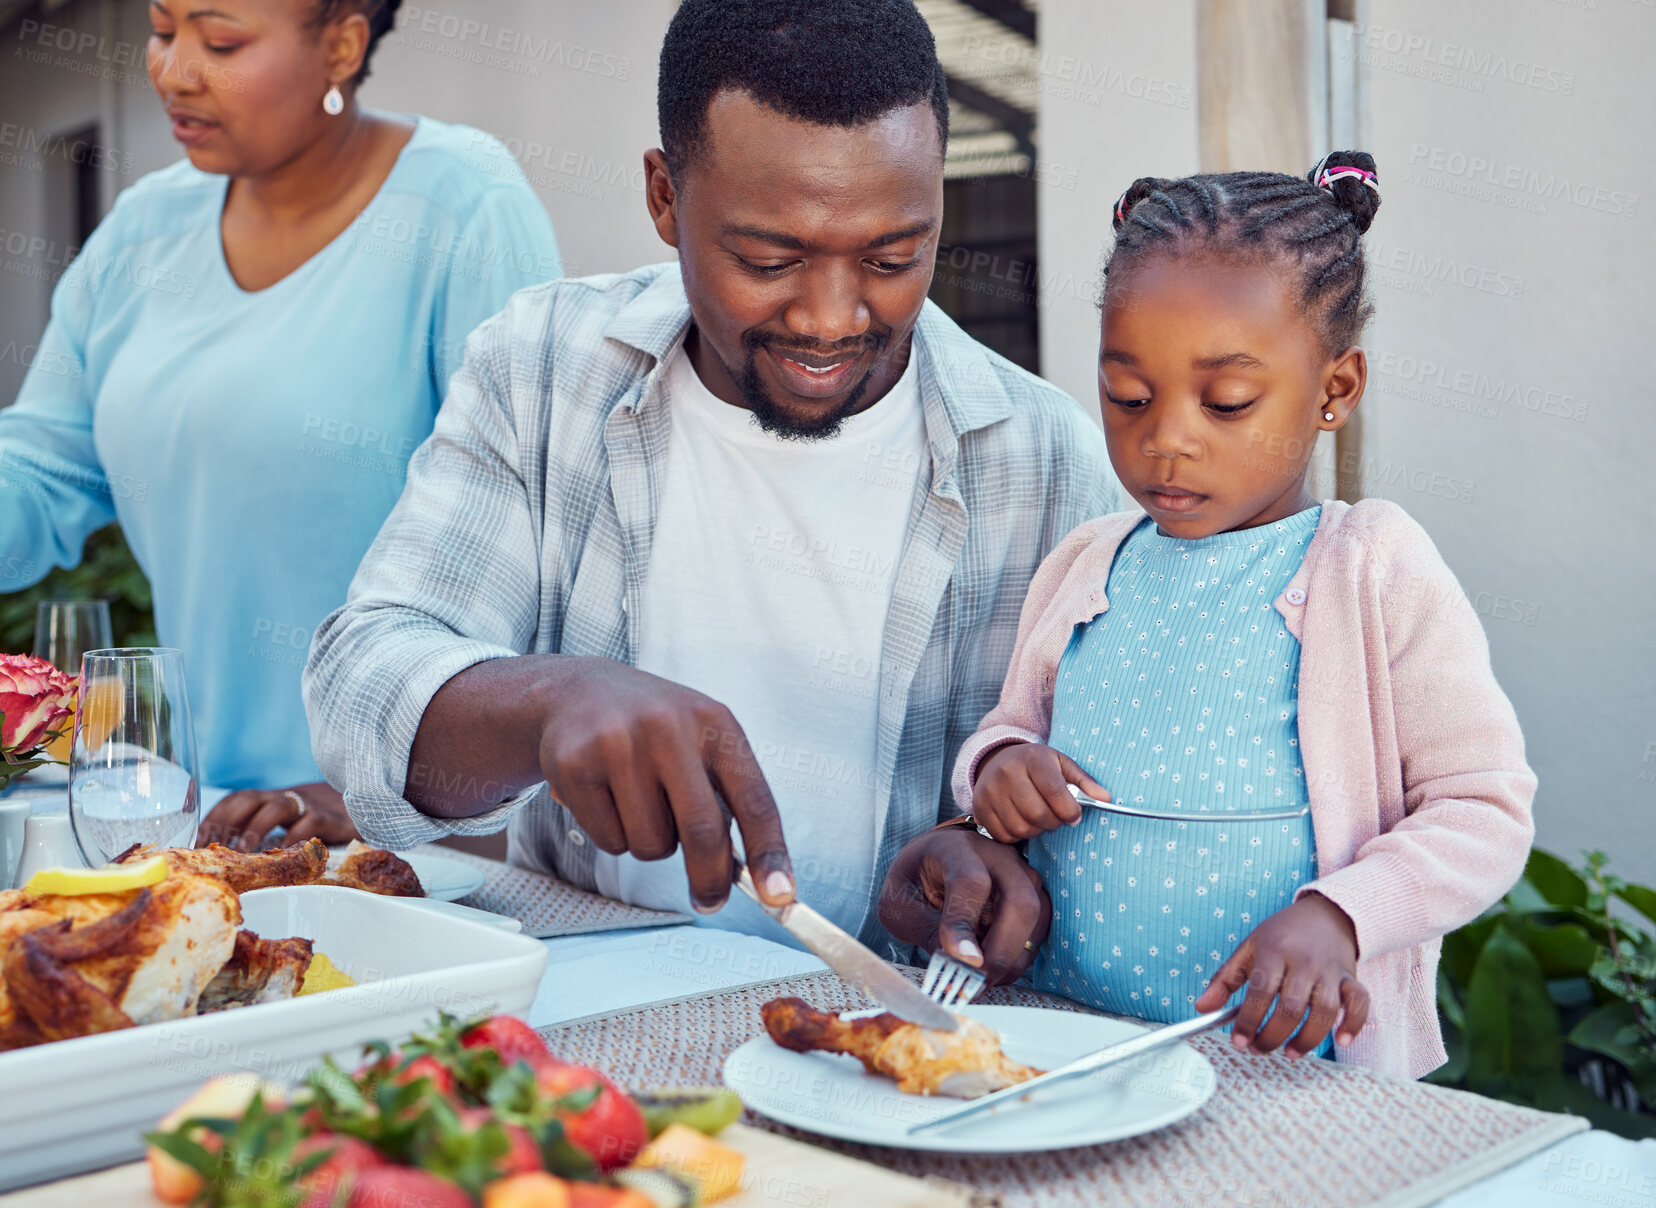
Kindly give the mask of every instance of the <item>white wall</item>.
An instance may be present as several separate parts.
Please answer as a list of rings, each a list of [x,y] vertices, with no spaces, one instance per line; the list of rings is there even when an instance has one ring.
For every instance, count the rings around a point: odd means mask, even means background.
[[[642,192],[642,153],[658,142],[654,103],[659,45],[676,0],[625,0],[613,5],[574,0],[446,0],[443,4],[403,5],[397,29],[381,43],[362,101],[369,106],[475,125],[503,139],[520,160],[553,219],[569,274],[624,270],[673,256],[649,225]],[[67,262],[69,250],[51,237],[65,216],[48,212],[52,137],[98,120],[104,125],[100,148],[83,150],[108,166],[105,204],[140,175],[181,158],[145,72],[144,48],[149,29],[145,0],[72,0],[46,17],[35,15],[0,32],[0,313],[0,406],[14,398],[46,317],[50,286]]]
[[[1656,592],[1656,479],[1648,465],[1656,440],[1656,358],[1642,329],[1656,309],[1656,170],[1649,154],[1656,102],[1647,67],[1656,51],[1656,6],[1646,0],[1373,0],[1357,39],[1385,202],[1369,238],[1378,318],[1368,338],[1372,366],[1363,465],[1368,493],[1396,499],[1426,526],[1483,616],[1497,673],[1518,709],[1538,776],[1538,843],[1573,859],[1583,847],[1603,847],[1626,877],[1656,877],[1656,626],[1647,618]],[[1078,189],[1042,185],[1042,272],[1095,265],[1113,199],[1134,176],[1193,171],[1197,156],[1195,114],[1109,94],[1098,107],[1062,98],[1054,87],[1043,95],[1041,157],[1081,167]],[[1120,0],[1062,0],[1042,6],[1041,42],[1101,72],[1118,66],[1195,84],[1194,0],[1150,6]],[[1043,363],[1049,377],[1083,399],[1095,393],[1096,320],[1083,307],[1056,299],[1043,315]]]
[[[1112,0],[1049,0],[1039,9],[1040,93],[1039,157],[1048,170],[1038,173],[1041,282],[1041,361],[1043,374],[1098,416],[1097,362],[1099,331],[1096,291],[1102,253],[1111,235],[1110,210],[1115,200],[1137,176],[1181,176],[1197,170],[1196,29],[1193,0],[1165,0],[1151,5]]]
[[[144,45],[149,28],[144,6],[131,0],[83,0],[57,9],[50,17],[32,16],[0,32],[0,226],[0,406],[14,397],[45,321],[51,288],[76,249],[61,233],[73,228],[63,207],[54,203],[53,183],[73,156],[93,165],[101,177],[104,206],[142,174],[177,157],[144,68]],[[64,144],[61,135],[98,123],[101,135],[96,145]]]
[[[1374,367],[1366,471],[1399,482],[1381,492],[1402,502],[1430,530],[1483,614],[1497,672],[1518,708],[1541,785],[1537,806],[1539,843],[1572,858],[1584,847],[1603,847],[1625,877],[1656,876],[1656,636],[1649,609],[1656,594],[1656,479],[1649,466],[1656,439],[1656,363],[1645,329],[1656,310],[1656,165],[1649,156],[1656,103],[1648,68],[1656,47],[1656,7],[1634,0],[1487,0],[1449,5],[1426,0],[1375,0],[1370,28],[1359,32],[1359,57],[1371,80],[1373,145],[1386,191],[1370,248],[1379,316],[1371,341]]]
[[[440,0],[439,4],[403,5],[397,30],[380,45],[363,102],[474,125],[501,138],[518,157],[552,217],[569,275],[626,270],[674,256],[649,225],[642,188],[642,152],[658,144],[655,99],[660,44],[677,0],[627,0],[598,4],[583,0]]]

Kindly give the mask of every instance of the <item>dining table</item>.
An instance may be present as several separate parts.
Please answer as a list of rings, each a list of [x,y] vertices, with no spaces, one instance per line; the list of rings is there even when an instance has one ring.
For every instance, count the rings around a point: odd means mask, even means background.
[[[969,1158],[826,1141],[748,1113],[745,1122],[903,1173],[973,1188],[973,1204],[1018,1208],[1070,1204],[1276,1208],[1425,1208],[1585,1208],[1656,1208],[1656,1143],[1588,1128],[1582,1119],[1539,1112],[1447,1088],[1397,1080],[1330,1061],[1246,1056],[1212,1034],[1190,1041],[1217,1069],[1219,1091],[1194,1115],[1160,1132],[1087,1148],[1043,1154]],[[827,1008],[867,1006],[868,1002],[778,928],[772,937],[719,928],[718,918],[668,914],[615,903],[543,875],[451,848],[428,849],[477,866],[485,884],[460,903],[513,918],[547,948],[548,962],[527,1017],[556,1053],[603,1068],[625,1086],[716,1083],[724,1056],[757,1030],[759,1003],[794,993]],[[989,990],[981,1001],[1089,1010],[1021,986]],[[19,786],[37,812],[65,808],[62,786]],[[0,1206],[29,1203],[27,1190],[0,1197]],[[205,792],[203,811],[221,794]]]
[[[655,1008],[690,997],[785,981],[811,972],[828,976],[818,958],[778,941],[703,925],[678,924],[545,939],[550,960],[528,1019],[538,1030]],[[1605,1131],[1582,1128],[1499,1167],[1451,1171],[1433,1176],[1443,1195],[1424,1188],[1385,1202],[1454,1208],[1656,1208],[1656,1140],[1632,1141]],[[1317,1201],[1271,1199],[1245,1194],[1234,1199],[1191,1197],[1189,1203],[1313,1206]],[[1285,1065],[1283,1058],[1240,1058]],[[1106,1145],[1097,1159],[1108,1161]]]

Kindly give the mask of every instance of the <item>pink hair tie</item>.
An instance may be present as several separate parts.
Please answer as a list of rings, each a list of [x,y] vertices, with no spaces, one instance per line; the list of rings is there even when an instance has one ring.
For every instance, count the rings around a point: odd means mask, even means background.
[[[1353,166],[1323,167],[1316,177],[1316,187],[1332,192],[1333,183],[1342,179],[1358,179],[1366,186],[1378,194],[1379,190],[1376,173]]]
[[[1114,208],[1114,217],[1117,224],[1125,223],[1127,215],[1126,201],[1129,190],[1124,191],[1118,198]]]

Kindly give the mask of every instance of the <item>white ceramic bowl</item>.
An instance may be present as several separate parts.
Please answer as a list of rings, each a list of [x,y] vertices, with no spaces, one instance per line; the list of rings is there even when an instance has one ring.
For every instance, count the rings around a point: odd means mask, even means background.
[[[143,1150],[142,1134],[211,1075],[246,1071],[272,1082],[293,1084],[328,1053],[354,1068],[363,1043],[380,1038],[396,1043],[435,1022],[439,1009],[463,1016],[497,1013],[528,1014],[548,957],[540,941],[394,899],[339,887],[305,886],[257,890],[241,895],[245,926],[266,938],[304,936],[360,983],[350,989],[0,1053],[0,1192],[136,1158]]]

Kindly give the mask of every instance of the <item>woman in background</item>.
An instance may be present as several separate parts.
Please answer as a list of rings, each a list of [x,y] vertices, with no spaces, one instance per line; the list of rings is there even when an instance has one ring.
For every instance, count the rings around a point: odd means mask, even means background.
[[[152,586],[158,636],[185,653],[204,784],[235,790],[203,822],[200,839],[256,847],[277,827],[288,840],[354,838],[340,795],[324,782],[312,758],[299,681],[312,630],[343,598],[358,564],[401,491],[409,454],[428,434],[469,332],[520,288],[561,274],[551,223],[514,160],[493,137],[465,127],[363,110],[356,101],[375,45],[392,26],[399,0],[151,0],[147,70],[189,159],[145,177],[124,192],[58,284],[40,352],[13,406],[0,411],[0,556],[71,567],[89,533],[117,519]]]

